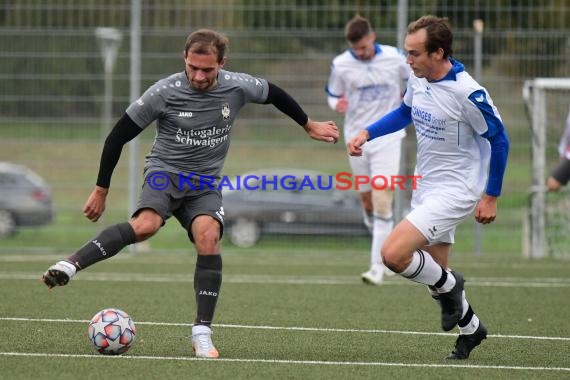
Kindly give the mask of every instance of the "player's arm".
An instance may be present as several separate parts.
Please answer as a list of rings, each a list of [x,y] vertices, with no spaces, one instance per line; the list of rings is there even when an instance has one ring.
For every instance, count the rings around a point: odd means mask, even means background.
[[[321,122],[311,120],[298,103],[285,91],[276,85],[268,82],[269,89],[267,98],[264,104],[272,104],[278,109],[292,119],[298,124],[302,126],[311,138],[322,141],[337,143],[339,136],[339,132],[337,126],[333,121]]]
[[[547,188],[550,191],[559,191],[561,187],[566,185],[570,179],[570,160],[565,156],[561,158],[561,159],[556,167],[552,171],[546,182]]]
[[[98,176],[95,188],[90,195],[83,208],[84,215],[93,222],[97,221],[102,214],[105,208],[105,199],[108,192],[113,171],[117,164],[121,154],[123,146],[142,132],[142,129],[125,113],[119,120],[106,138],[101,156]]]
[[[333,96],[329,94],[327,97],[327,102],[329,106],[332,110],[337,112],[342,113],[346,112],[348,106],[348,102],[344,96]]]
[[[342,113],[346,112],[348,106],[348,102],[344,94],[344,85],[340,74],[333,63],[331,66],[331,71],[328,83],[325,89],[327,96],[327,103],[332,110],[337,112]]]
[[[506,168],[510,143],[505,129],[493,136],[489,136],[485,134],[482,136],[489,140],[491,147],[491,155],[489,167],[489,175],[486,192],[482,199],[478,204],[475,213],[475,217],[477,221],[483,224],[487,224],[492,222],[496,219],[498,197],[500,196],[502,187],[503,179]]]
[[[470,101],[470,110],[476,110],[476,112],[470,114],[477,116],[470,119],[473,124],[478,123],[484,125],[485,132],[480,135],[489,141],[491,149],[488,180],[485,194],[477,206],[475,213],[475,217],[478,222],[485,224],[493,222],[496,218],[497,200],[501,193],[504,175],[506,168],[510,144],[506,130],[501,120],[495,110],[488,101],[486,92],[482,90],[476,90],[468,97]],[[476,126],[476,130],[481,129]]]
[[[374,123],[362,130],[353,138],[347,144],[347,149],[350,156],[360,156],[362,153],[362,146],[365,142],[403,129],[412,122],[411,113],[411,107],[402,102],[400,106],[387,114]]]

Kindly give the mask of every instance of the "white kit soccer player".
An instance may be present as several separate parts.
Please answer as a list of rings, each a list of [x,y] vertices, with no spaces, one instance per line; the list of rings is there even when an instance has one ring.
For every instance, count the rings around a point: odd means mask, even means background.
[[[329,106],[335,111],[339,102],[346,102],[343,131],[346,143],[361,130],[400,105],[402,100],[403,86],[409,75],[410,70],[401,51],[392,46],[373,43],[373,55],[368,59],[362,59],[351,48],[334,58],[327,89]],[[372,243],[370,253],[370,269],[361,275],[364,282],[376,285],[382,282],[384,272],[391,273],[383,264],[380,254],[380,249],[386,237],[392,229],[394,224],[392,210],[393,192],[389,190],[378,191],[373,189],[371,184],[360,185],[358,191],[362,193],[371,192],[373,211],[372,215],[363,210],[365,223],[372,233]],[[375,140],[363,147],[363,155],[359,157],[348,157],[353,176],[365,176],[369,179],[379,175],[389,178],[399,174],[401,154],[401,144],[405,134],[404,129]]]

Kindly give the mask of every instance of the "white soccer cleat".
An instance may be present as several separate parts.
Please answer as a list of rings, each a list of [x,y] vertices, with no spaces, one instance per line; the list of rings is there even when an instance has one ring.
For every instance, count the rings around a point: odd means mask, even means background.
[[[368,271],[361,274],[362,281],[366,284],[373,285],[379,285],[381,284],[383,280],[384,270],[384,266],[382,265],[375,264],[371,266],[371,267]]]
[[[211,339],[212,331],[208,326],[202,325],[196,325],[192,327],[192,347],[196,357],[199,358],[206,358],[215,359],[219,357],[219,354],[213,343]]]
[[[50,289],[56,286],[63,286],[67,284],[71,278],[75,275],[77,270],[74,265],[66,261],[60,261],[55,264],[49,267],[47,271],[42,275],[42,280]]]

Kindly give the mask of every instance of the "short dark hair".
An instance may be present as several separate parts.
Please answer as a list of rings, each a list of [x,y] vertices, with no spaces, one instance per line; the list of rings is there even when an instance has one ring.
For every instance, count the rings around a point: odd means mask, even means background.
[[[186,56],[190,52],[197,54],[208,54],[212,52],[216,53],[218,62],[221,62],[225,56],[229,43],[228,38],[218,32],[208,29],[199,29],[190,34],[187,38],[185,46],[185,52]]]
[[[355,15],[347,24],[345,28],[345,38],[351,43],[355,43],[359,41],[364,37],[373,32],[372,26],[368,20],[360,15]]]
[[[453,36],[450,24],[447,17],[441,18],[431,15],[426,15],[409,24],[407,32],[409,34],[415,33],[421,29],[425,29],[427,34],[425,47],[428,53],[432,53],[436,51],[440,48],[443,49],[445,59],[453,54],[452,48]]]

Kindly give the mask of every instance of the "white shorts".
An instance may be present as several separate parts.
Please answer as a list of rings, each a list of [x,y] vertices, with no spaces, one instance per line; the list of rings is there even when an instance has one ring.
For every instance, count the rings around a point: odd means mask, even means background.
[[[427,240],[429,245],[440,243],[454,243],[454,234],[457,226],[467,218],[473,211],[478,201],[467,199],[458,199],[442,193],[436,193],[432,192],[423,196],[413,193],[411,206],[412,210],[405,218],[416,227],[424,236]]]
[[[384,176],[388,181],[394,176],[400,175],[399,174],[402,138],[388,139],[377,138],[363,145],[363,155],[358,157],[353,156],[349,156],[349,162],[353,176],[365,176],[371,179],[375,176]],[[358,192],[367,192],[372,190],[372,185],[368,183],[359,185]],[[380,180],[378,186],[382,186],[383,182]]]

